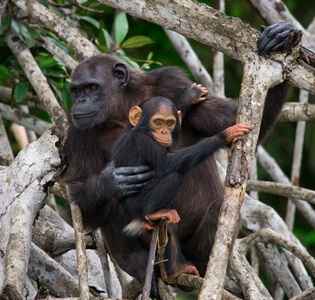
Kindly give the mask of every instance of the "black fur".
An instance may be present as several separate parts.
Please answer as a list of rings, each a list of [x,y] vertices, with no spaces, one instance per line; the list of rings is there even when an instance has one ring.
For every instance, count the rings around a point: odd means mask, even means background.
[[[75,117],[69,129],[65,149],[68,165],[64,178],[68,186],[70,198],[80,206],[85,225],[93,228],[100,227],[108,250],[118,263],[122,269],[143,283],[144,279],[148,254],[148,245],[135,238],[130,238],[123,235],[122,230],[129,221],[117,200],[117,192],[111,176],[104,169],[108,164],[113,146],[127,124],[129,108],[153,96],[161,96],[171,99],[179,109],[182,95],[188,91],[192,84],[180,69],[171,67],[146,72],[127,66],[118,79],[112,69],[119,60],[108,56],[97,55],[88,59],[79,65],[73,73],[70,88],[74,103],[73,111],[80,115]],[[179,194],[171,201],[171,207],[176,209],[182,220],[178,225],[178,235],[182,252],[197,268],[201,276],[204,275],[214,239],[219,212],[223,197],[223,189],[218,175],[215,158],[211,156],[187,174]],[[193,145],[203,137],[215,135],[236,122],[237,102],[227,99],[216,98],[208,96],[206,101],[195,106],[187,112],[182,124],[182,130],[177,149]],[[272,125],[285,100],[287,83],[275,87],[273,93],[269,92],[265,106],[265,111],[261,133],[261,139]],[[153,287],[152,296],[157,295],[157,289]],[[91,89],[91,84],[98,85],[96,90]]]

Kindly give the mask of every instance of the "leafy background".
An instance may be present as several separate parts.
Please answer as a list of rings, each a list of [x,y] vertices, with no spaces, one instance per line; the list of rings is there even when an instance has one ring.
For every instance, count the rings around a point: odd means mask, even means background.
[[[163,31],[159,26],[128,16],[123,13],[117,14],[113,9],[94,2],[81,0],[81,6],[92,8],[101,13],[90,12],[76,6],[71,6],[64,8],[53,7],[59,15],[64,15],[67,21],[77,27],[91,40],[95,43],[100,51],[107,53],[115,53],[133,66],[149,70],[163,66],[176,65],[181,67],[189,73],[180,57],[179,57]],[[9,12],[4,17],[0,31],[0,35],[10,25],[24,37],[40,67],[48,79],[53,90],[65,110],[70,111],[72,103],[68,89],[70,72],[64,64],[57,58],[50,55],[42,46],[40,34],[62,47],[68,54],[73,55],[70,49],[52,33],[35,25],[27,16],[19,15],[15,7],[9,3]],[[0,85],[13,87],[11,106],[13,106],[24,98],[27,92],[33,92],[24,73],[2,37],[0,37]],[[264,143],[264,147],[276,160],[286,174],[290,178],[296,123],[278,123],[275,128]],[[303,161],[300,180],[300,186],[315,190],[315,123],[308,122],[306,126],[305,141],[303,152]],[[241,0],[237,1],[226,1],[226,14],[231,16],[238,17],[244,22],[259,30],[264,21],[251,5],[249,1]],[[242,67],[240,63],[225,56],[225,82],[229,84],[225,86],[226,97],[236,97],[239,93],[242,76]],[[311,21],[315,14],[315,6],[308,0],[289,0],[284,2],[295,18],[306,28]],[[297,211],[294,232],[311,253],[315,256],[315,233]],[[189,40],[200,59],[209,72],[212,73],[212,58],[211,49],[193,40]],[[272,195],[260,194],[260,199],[275,208],[281,216],[285,217],[286,202],[284,198]],[[298,89],[291,88],[288,101],[298,102]],[[8,130],[10,140],[15,154],[19,152],[19,147],[10,131]],[[32,113],[48,121],[50,117],[45,113],[31,108]],[[263,180],[270,180],[269,176],[259,167],[259,178]],[[310,95],[309,102],[315,105],[315,95]],[[68,4],[72,1],[58,0],[54,2],[62,4]],[[114,37],[117,43],[116,47],[109,47]],[[48,1],[40,0],[40,2],[48,7]],[[10,121],[5,121],[6,128],[10,128]],[[212,7],[212,1],[203,1]]]

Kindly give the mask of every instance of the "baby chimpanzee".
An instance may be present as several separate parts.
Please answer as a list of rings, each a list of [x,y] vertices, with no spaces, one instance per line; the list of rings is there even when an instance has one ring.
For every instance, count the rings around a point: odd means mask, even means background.
[[[239,124],[229,127],[213,137],[206,138],[196,144],[176,151],[172,149],[179,137],[182,114],[169,99],[162,97],[151,97],[138,106],[132,107],[129,113],[129,123],[114,148],[113,155],[114,162],[116,167],[124,166],[149,165],[155,173],[155,178],[135,196],[127,196],[120,200],[126,212],[130,217],[131,223],[125,227],[125,232],[131,235],[141,235],[144,231],[144,227],[151,229],[150,223],[163,217],[167,218],[170,224],[178,223],[180,218],[176,210],[167,208],[179,191],[183,183],[185,174],[206,159],[221,147],[230,142],[233,138],[249,132],[250,128],[246,123]],[[183,272],[198,275],[197,269],[184,259],[180,251],[176,229],[173,225],[170,229],[172,239],[170,239],[168,253],[177,253],[180,257],[175,258],[175,262],[170,260],[167,270],[171,277],[176,277]],[[190,106],[203,100],[200,96],[201,90],[194,95],[191,90],[201,88],[194,84],[182,103],[185,103],[184,112],[185,114]]]

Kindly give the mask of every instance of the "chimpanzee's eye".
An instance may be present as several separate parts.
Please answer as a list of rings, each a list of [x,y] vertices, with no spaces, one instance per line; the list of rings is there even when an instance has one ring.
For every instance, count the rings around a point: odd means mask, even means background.
[[[155,121],[154,119],[154,124],[157,126],[159,126],[163,123],[159,120],[157,118]]]

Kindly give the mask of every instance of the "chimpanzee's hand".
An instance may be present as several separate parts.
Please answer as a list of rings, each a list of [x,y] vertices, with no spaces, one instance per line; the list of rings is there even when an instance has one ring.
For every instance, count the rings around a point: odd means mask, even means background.
[[[280,21],[270,26],[262,26],[262,31],[263,31],[257,41],[258,53],[261,54],[267,54],[273,51],[280,51],[285,49],[289,46],[293,44],[293,42],[297,37],[299,30],[292,25],[291,23],[287,23],[283,21]]]
[[[200,84],[197,85],[197,83],[193,83],[190,89],[192,96],[192,97],[196,104],[197,103],[202,102],[206,100],[206,96],[208,95],[208,90]]]
[[[150,180],[154,178],[155,174],[148,166],[123,167],[115,168],[114,164],[112,161],[102,172],[102,174],[109,178],[114,189],[115,195],[116,197],[120,198],[138,193]]]

